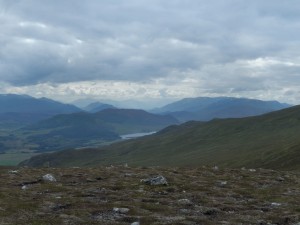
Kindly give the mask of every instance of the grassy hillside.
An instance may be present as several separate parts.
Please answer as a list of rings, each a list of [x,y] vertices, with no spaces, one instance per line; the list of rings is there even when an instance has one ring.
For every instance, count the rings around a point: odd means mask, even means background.
[[[200,165],[215,164],[230,167],[258,167],[288,169],[300,169],[300,106],[295,106],[290,108],[267,114],[260,116],[237,119],[218,119],[207,122],[190,122],[177,126],[172,126],[167,128],[156,134],[138,139],[114,144],[105,148],[61,152],[53,154],[43,155],[37,156],[26,162],[27,165],[40,166],[46,163],[55,166],[85,165],[87,166],[105,164],[121,164],[126,163],[134,165],[199,166]]]

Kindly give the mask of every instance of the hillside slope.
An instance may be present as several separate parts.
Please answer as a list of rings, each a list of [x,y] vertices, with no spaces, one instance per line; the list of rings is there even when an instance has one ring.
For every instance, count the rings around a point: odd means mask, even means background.
[[[121,164],[126,163],[134,165],[188,166],[195,166],[213,164],[230,167],[258,167],[288,169],[300,169],[300,106],[295,106],[290,108],[267,114],[260,116],[237,119],[218,119],[207,122],[190,122],[177,126],[171,126],[153,135],[112,145],[104,148],[73,151],[65,151],[52,154],[36,156],[23,164],[31,166],[41,166],[46,162],[54,166],[60,166],[81,165],[90,166],[110,164]]]

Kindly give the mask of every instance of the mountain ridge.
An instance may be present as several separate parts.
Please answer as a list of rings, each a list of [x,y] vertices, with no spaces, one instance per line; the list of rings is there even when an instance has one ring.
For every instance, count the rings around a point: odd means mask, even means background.
[[[241,118],[243,117],[259,115],[273,111],[279,110],[285,108],[292,106],[285,103],[280,103],[276,101],[265,101],[254,99],[243,98],[223,97],[200,97],[196,98],[186,98],[169,104],[161,108],[155,109],[150,112],[164,114],[168,114],[172,115],[176,118],[182,122],[187,122],[185,121],[192,120],[207,121],[216,118]]]
[[[0,123],[1,127],[10,128],[12,129],[21,127],[50,117],[54,115],[60,114],[64,114],[78,112],[82,111],[82,110],[73,105],[63,103],[46,98],[35,98],[28,95],[4,94],[0,94]]]

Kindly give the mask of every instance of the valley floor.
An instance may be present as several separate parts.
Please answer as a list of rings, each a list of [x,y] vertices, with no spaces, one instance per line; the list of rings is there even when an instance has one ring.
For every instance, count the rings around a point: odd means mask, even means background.
[[[86,168],[42,168],[38,169],[24,168],[18,168],[14,170],[7,168],[0,168],[0,225],[17,225],[21,224],[36,225],[52,225],[121,224],[165,224],[180,225],[212,224],[283,225],[287,224],[300,225],[300,174],[296,172],[285,172],[259,169],[255,170],[243,169],[222,169],[206,167],[196,168],[132,168],[124,166],[116,167]],[[143,182],[143,179],[155,177],[161,175],[167,179],[169,185],[153,185]],[[57,181],[42,180],[45,174],[52,174]]]

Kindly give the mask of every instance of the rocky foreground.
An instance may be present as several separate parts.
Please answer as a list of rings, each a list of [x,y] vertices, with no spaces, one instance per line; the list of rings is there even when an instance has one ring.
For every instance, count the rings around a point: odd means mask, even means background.
[[[282,225],[289,224],[300,225],[300,174],[295,172],[283,172],[259,169],[242,169],[234,170],[205,167],[197,168],[130,168],[126,166],[116,167],[88,168],[43,168],[39,169],[21,168],[16,169],[6,168],[0,168],[0,225],[24,224],[40,225],[115,224],[133,225],[156,224],[188,225],[197,224],[244,224],[269,225],[273,224]]]

